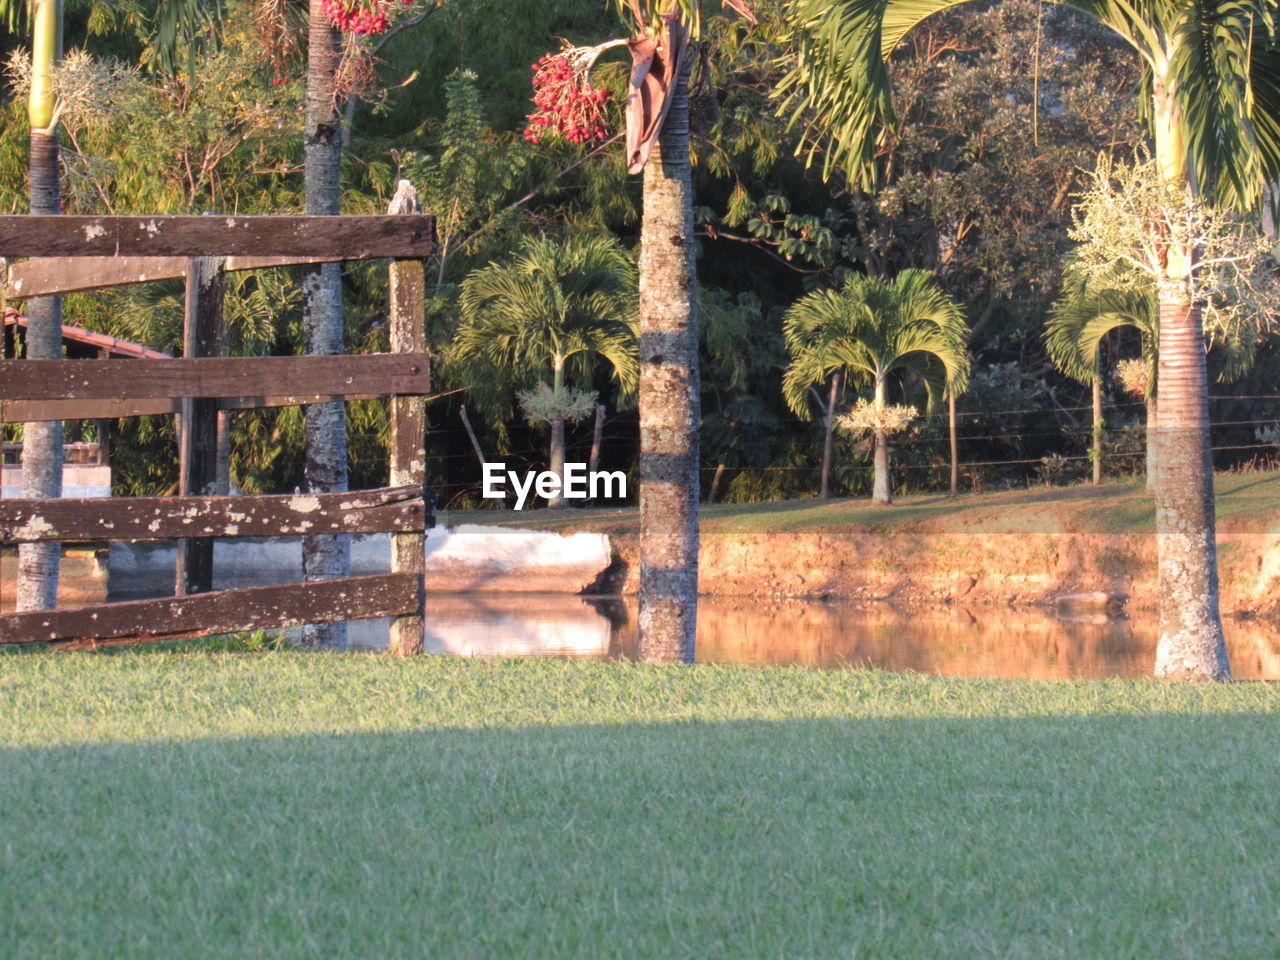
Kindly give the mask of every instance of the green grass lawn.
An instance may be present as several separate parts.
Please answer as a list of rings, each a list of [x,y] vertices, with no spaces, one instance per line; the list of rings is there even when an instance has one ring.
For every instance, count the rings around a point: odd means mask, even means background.
[[[1141,533],[1154,530],[1154,501],[1141,482],[1094,485],[1044,487],[947,497],[936,494],[899,497],[891,507],[877,506],[864,499],[800,500],[745,504],[702,505],[702,532],[709,535],[732,533],[848,533],[851,529],[886,533],[957,531],[972,533],[1028,532]],[[1239,532],[1271,531],[1280,512],[1280,471],[1219,474],[1216,479],[1217,513],[1222,529]],[[553,511],[527,509],[518,513],[487,510],[441,512],[439,521],[450,526],[465,523],[494,523],[563,531],[587,530],[616,534],[638,533],[637,507]]]
[[[353,655],[137,652],[106,656],[31,654],[0,657],[0,957],[19,958],[490,958],[1275,957],[1280,951],[1279,691],[1267,685],[1175,686],[1144,682],[1069,683],[965,681],[871,672],[428,658],[403,661]]]

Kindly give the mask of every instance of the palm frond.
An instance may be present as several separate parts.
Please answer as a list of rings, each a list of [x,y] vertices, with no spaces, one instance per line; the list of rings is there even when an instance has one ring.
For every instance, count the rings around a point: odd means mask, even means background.
[[[1174,45],[1171,62],[1192,172],[1202,193],[1231,203],[1241,209],[1252,209],[1260,198],[1262,189],[1280,174],[1280,141],[1275,96],[1280,77],[1280,50],[1276,49],[1273,17],[1274,3],[1269,0],[1192,0],[1173,26]]]
[[[969,330],[959,307],[941,289],[926,271],[905,270],[890,280],[851,275],[838,290],[817,290],[797,300],[784,316],[784,339],[791,361],[783,377],[783,394],[788,404],[799,416],[809,417],[808,389],[840,371],[853,384],[882,379],[895,370],[908,369],[919,372],[926,382],[931,410],[947,391],[961,392],[967,385],[971,365],[966,347]]]
[[[525,387],[549,376],[555,360],[566,361],[571,376],[587,376],[597,360],[604,359],[623,392],[634,392],[638,377],[638,331],[636,269],[630,255],[614,241],[593,236],[571,236],[565,240],[542,236],[526,240],[510,258],[473,271],[462,283],[459,298],[462,320],[449,353],[453,360],[463,364],[471,377],[501,380],[515,387]]]
[[[1092,383],[1096,377],[1099,349],[1103,338],[1113,330],[1126,326],[1138,329],[1142,335],[1144,352],[1153,356],[1158,337],[1158,312],[1155,290],[1093,283],[1069,270],[1063,295],[1053,304],[1044,334],[1044,340],[1051,360],[1062,373],[1082,383]]]
[[[1131,45],[1147,63],[1143,100],[1150,101],[1152,69],[1166,69],[1177,101],[1192,178],[1199,190],[1247,209],[1255,207],[1263,189],[1280,177],[1280,53],[1275,24],[1275,0],[1054,0],[1093,16]],[[887,67],[888,57],[905,36],[923,20],[968,0],[786,0],[787,39],[791,52],[787,73],[778,86],[779,114],[804,127],[806,136],[800,150],[812,158],[822,152],[824,178],[839,166],[855,186],[873,187],[877,174],[871,160],[887,129],[896,122]],[[1147,121],[1154,118],[1148,101],[1139,106]]]

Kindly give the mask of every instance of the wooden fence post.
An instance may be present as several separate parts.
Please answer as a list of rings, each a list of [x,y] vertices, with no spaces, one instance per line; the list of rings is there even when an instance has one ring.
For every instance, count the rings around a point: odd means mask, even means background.
[[[390,266],[389,332],[391,353],[425,353],[425,286],[424,265],[422,259],[395,259]],[[398,485],[426,485],[425,422],[425,400],[420,396],[396,396],[390,400],[391,440],[390,484]],[[425,567],[425,535],[421,533],[395,533],[392,537],[391,569],[393,573],[410,573],[416,575],[419,586],[419,602],[417,613],[397,616],[391,623],[389,653],[398,656],[422,653],[424,635],[425,591],[423,587]],[[388,215],[421,213],[415,190],[408,181],[401,180],[388,209]]]
[[[196,257],[188,261],[184,324],[184,358],[214,357],[222,354],[225,328],[223,320],[224,258]],[[215,492],[217,477],[218,442],[218,403],[216,399],[201,398],[181,400],[179,418],[179,496],[205,496]],[[213,539],[184,539],[179,541],[175,579],[175,596],[211,591],[213,582]]]

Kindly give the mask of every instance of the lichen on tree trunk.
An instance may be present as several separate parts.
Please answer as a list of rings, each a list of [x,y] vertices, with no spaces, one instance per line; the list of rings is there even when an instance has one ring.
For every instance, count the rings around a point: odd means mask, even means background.
[[[1215,512],[1209,428],[1205,342],[1199,311],[1174,282],[1161,284],[1158,382],[1161,389],[1155,443],[1159,472],[1155,486],[1160,594],[1160,633],[1156,653],[1155,676],[1174,680],[1226,680],[1231,678],[1221,623],[1215,536]]]
[[[310,0],[304,158],[306,212],[311,215],[334,215],[339,213],[341,146],[341,124],[334,87],[340,56],[340,35],[318,0]],[[305,407],[306,460],[304,473],[307,490],[314,492],[343,492],[348,486],[345,404],[340,401]],[[339,263],[326,263],[308,271],[304,280],[304,325],[305,351],[309,354],[340,354],[344,351],[341,276]],[[349,572],[349,537],[328,535],[304,538],[303,568],[306,581],[345,577]],[[310,624],[303,629],[303,642],[311,646],[341,648],[347,646],[345,623]]]
[[[23,496],[27,498],[59,498],[62,494],[63,431],[60,420],[24,424],[22,457],[23,477]],[[24,543],[19,546],[16,610],[21,611],[52,610],[56,605],[61,549],[58,543]],[[30,135],[30,213],[35,214],[58,214],[60,210],[59,164],[56,134],[33,128]],[[33,359],[57,359],[62,355],[62,320],[61,297],[37,297],[28,301],[25,310],[28,321],[25,337],[26,357]]]
[[[644,204],[640,266],[640,536],[639,642],[641,660],[691,662],[694,654],[697,607],[699,520],[699,437],[700,415],[696,283],[688,120],[687,65],[673,88],[670,108],[660,141],[644,169]]]

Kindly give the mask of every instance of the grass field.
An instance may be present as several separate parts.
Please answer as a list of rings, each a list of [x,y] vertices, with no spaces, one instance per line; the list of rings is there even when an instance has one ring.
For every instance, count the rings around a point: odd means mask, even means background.
[[[864,499],[801,500],[745,504],[702,505],[703,534],[844,532],[859,530],[887,533],[961,531],[968,533],[1028,532],[1145,533],[1154,530],[1154,502],[1141,482],[1089,485],[1049,487],[961,495],[954,498],[937,494],[897,498],[892,507],[878,506]],[[1270,532],[1280,511],[1280,471],[1219,474],[1216,479],[1217,513],[1222,531]],[[637,507],[554,511],[527,509],[518,513],[483,510],[440,513],[440,521],[450,526],[463,523],[499,523],[563,531],[586,530],[616,534],[638,533]]]
[[[0,657],[0,957],[19,958],[445,958],[1275,957],[1280,951],[1279,695],[1269,685],[1175,686],[1143,682],[1070,683],[963,681],[885,673],[535,661],[392,660],[352,655],[137,652],[106,656],[31,654]]]

